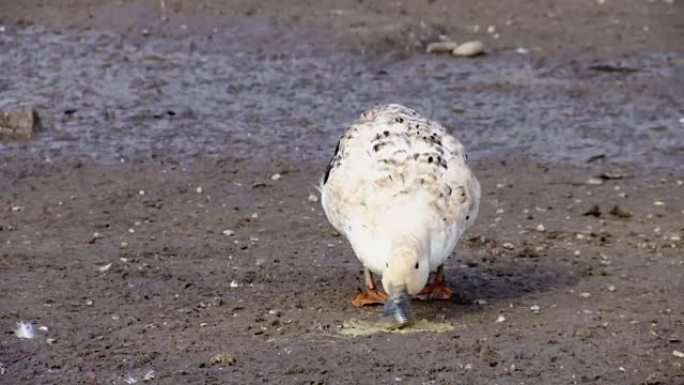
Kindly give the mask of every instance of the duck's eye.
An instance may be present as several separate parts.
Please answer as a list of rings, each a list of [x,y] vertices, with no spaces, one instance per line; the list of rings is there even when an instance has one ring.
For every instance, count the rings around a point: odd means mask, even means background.
[[[417,261],[416,264],[414,266],[415,269],[419,269],[419,264]]]

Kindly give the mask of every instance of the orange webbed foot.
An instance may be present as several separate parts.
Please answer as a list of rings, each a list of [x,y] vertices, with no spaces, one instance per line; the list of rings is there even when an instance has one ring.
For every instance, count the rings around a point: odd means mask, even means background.
[[[387,300],[388,296],[383,292],[377,289],[368,289],[365,291],[361,292],[354,297],[351,302],[354,306],[359,307],[368,306],[366,305],[384,304]]]
[[[427,285],[423,290],[416,295],[416,298],[423,300],[433,299],[444,300],[449,300],[454,294],[453,290],[446,285],[446,283],[431,283]]]

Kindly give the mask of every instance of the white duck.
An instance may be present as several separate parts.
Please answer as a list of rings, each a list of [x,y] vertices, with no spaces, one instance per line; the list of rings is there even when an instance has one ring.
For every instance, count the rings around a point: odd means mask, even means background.
[[[426,119],[413,110],[397,104],[376,106],[361,114],[360,118],[345,130],[329,164],[321,185],[322,205],[331,224],[349,240],[355,253],[364,266],[366,290],[356,295],[352,302],[356,306],[386,302],[384,315],[392,315],[401,326],[408,322],[410,297],[448,299],[454,293],[445,283],[443,266],[464,231],[472,225],[478,213],[480,197],[480,185],[466,164],[466,154],[461,143],[436,122]],[[384,293],[378,290],[374,278],[381,274]],[[430,272],[436,272],[432,282],[426,286]]]

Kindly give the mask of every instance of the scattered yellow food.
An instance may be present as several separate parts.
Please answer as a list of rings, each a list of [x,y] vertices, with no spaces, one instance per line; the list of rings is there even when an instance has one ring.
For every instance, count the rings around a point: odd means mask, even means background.
[[[417,321],[413,321],[403,328],[399,328],[397,324],[385,321],[373,322],[353,320],[344,323],[342,328],[339,334],[352,337],[366,336],[381,332],[404,334],[424,332],[442,333],[454,330],[453,324],[442,322],[433,322],[423,319]]]

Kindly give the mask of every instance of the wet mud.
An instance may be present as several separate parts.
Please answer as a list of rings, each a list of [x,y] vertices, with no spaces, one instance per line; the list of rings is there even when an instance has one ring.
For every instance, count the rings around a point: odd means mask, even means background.
[[[243,2],[164,2],[169,18],[160,26],[159,4],[120,2],[61,0],[63,9],[28,0],[22,9],[1,0],[0,65],[0,111],[28,105],[38,111],[43,128],[32,140],[2,140],[0,153],[0,383],[167,384],[234,384],[257,383],[312,384],[684,384],[684,242],[684,121],[684,61],[675,36],[679,4],[625,2],[625,9],[577,3],[488,5],[466,7],[467,26],[446,23],[435,3],[379,13],[369,3],[350,14],[346,2],[313,5],[295,1],[285,9],[267,2],[253,9]],[[350,247],[326,222],[315,188],[342,129],[370,104],[402,102],[444,123],[465,144],[483,192],[481,215],[447,263],[446,278],[457,294],[452,301],[413,301],[414,317],[454,328],[440,333],[376,333],[352,339],[340,333],[352,321],[370,325],[380,319],[382,308],[356,309],[348,302],[363,285],[361,268]],[[473,23],[485,28],[499,18],[500,39],[485,35],[487,55],[471,60],[423,54],[423,43],[447,33],[473,37]],[[13,330],[21,320],[33,324],[35,339],[18,339]],[[593,20],[605,21],[623,37],[600,33]],[[520,34],[508,36],[505,21],[513,13]],[[555,29],[539,23],[539,13],[559,23]],[[531,52],[517,52],[523,41]],[[654,36],[642,34],[647,23]]]

